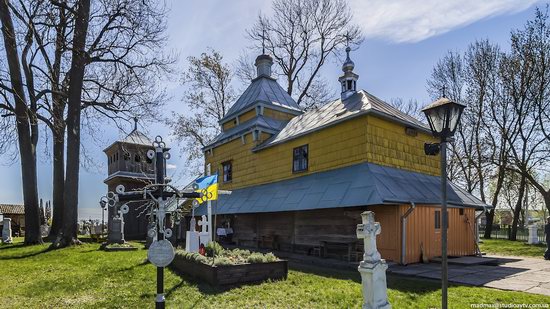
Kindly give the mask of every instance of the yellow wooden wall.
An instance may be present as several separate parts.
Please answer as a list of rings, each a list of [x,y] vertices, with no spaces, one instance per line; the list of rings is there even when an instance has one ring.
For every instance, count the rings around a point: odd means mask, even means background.
[[[435,175],[439,174],[439,162],[438,157],[426,156],[423,149],[424,142],[434,140],[431,136],[420,132],[416,137],[405,134],[405,127],[399,124],[384,120],[371,115],[365,115],[338,124],[253,153],[251,149],[258,145],[253,142],[250,132],[246,136],[246,144],[239,138],[214,148],[213,154],[206,154],[206,163],[211,163],[213,172],[217,170],[221,173],[221,163],[231,159],[233,166],[233,179],[230,183],[220,184],[221,188],[229,190],[302,176],[307,174],[329,170],[369,161],[375,163]],[[292,173],[292,149],[305,144],[309,144],[309,166],[308,171],[299,173]],[[267,134],[262,139],[268,138]]]
[[[263,115],[266,117],[278,120],[289,120],[296,116],[296,115],[291,114],[275,110],[267,108],[264,108]]]

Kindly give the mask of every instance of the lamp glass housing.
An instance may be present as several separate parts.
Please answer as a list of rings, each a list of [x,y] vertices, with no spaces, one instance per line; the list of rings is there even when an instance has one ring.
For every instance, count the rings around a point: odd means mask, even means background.
[[[446,98],[440,98],[440,99],[427,106],[422,110],[425,114],[432,132],[435,137],[449,137],[453,136],[459,123],[465,105],[454,102]]]

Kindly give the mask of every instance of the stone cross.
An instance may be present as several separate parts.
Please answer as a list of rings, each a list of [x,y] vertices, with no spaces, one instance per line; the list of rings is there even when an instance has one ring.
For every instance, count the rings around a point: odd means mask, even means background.
[[[200,227],[201,225],[201,232],[207,232],[207,229],[206,231],[208,224],[208,223],[206,219],[206,217],[207,216],[203,215],[202,214],[201,219],[198,224]]]
[[[381,260],[381,256],[377,249],[376,240],[376,236],[381,233],[381,228],[379,223],[374,221],[374,213],[370,211],[362,213],[362,222],[364,223],[358,225],[357,230],[357,236],[359,239],[363,239],[364,245],[364,251],[363,260],[370,262],[376,262]]]
[[[196,231],[196,221],[194,217],[193,216],[190,220],[190,227],[189,231],[194,232]]]
[[[12,243],[12,236],[11,222],[11,218],[4,218],[3,221],[2,240],[5,243]]]
[[[357,237],[364,240],[364,252],[363,259],[360,263],[358,270],[361,274],[363,295],[364,299],[362,309],[390,309],[391,307],[388,301],[387,294],[386,272],[387,266],[385,260],[381,259],[381,256],[376,247],[376,236],[381,233],[381,227],[379,223],[374,221],[374,214],[371,210],[361,213],[362,219],[362,224],[357,224]]]

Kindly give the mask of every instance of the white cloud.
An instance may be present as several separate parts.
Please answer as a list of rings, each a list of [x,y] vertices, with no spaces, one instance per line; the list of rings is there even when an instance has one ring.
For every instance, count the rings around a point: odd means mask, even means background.
[[[166,167],[166,169],[175,169],[178,167],[174,164],[167,164]]]
[[[378,38],[397,43],[413,43],[462,27],[483,19],[505,14],[513,14],[524,10],[535,4],[539,0],[352,0],[350,4],[357,22],[361,25],[367,38]]]

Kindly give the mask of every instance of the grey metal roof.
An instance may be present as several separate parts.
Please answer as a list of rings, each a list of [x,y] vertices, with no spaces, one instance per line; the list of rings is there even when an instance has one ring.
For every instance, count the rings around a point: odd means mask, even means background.
[[[153,141],[143,133],[137,130],[134,130],[128,134],[124,139],[120,140],[120,142],[124,143],[142,145],[152,146],[153,145]]]
[[[260,115],[218,134],[213,141],[203,148],[204,149],[210,148],[233,138],[239,137],[243,133],[251,130],[255,128],[274,134],[280,131],[288,122],[283,120],[278,120],[266,117]]]
[[[431,133],[428,126],[415,118],[402,112],[396,108],[367,92],[362,89],[345,100],[338,99],[319,108],[308,111],[291,119],[285,128],[254,150],[258,150],[272,146],[318,130],[367,113],[373,113],[421,130],[427,133]]]
[[[291,96],[272,78],[264,76],[260,76],[252,81],[248,87],[239,98],[232,106],[225,115],[219,122],[222,123],[240,113],[245,111],[258,103],[264,103],[268,105],[272,105],[277,108],[281,108],[299,112],[301,112],[301,109]]]
[[[213,203],[216,214],[232,214],[308,210],[317,209],[362,206],[388,204],[400,204],[413,202],[417,204],[432,204],[439,205],[441,200],[439,177],[370,163],[362,163],[351,166],[262,185],[233,190],[231,195],[220,195],[218,201]],[[484,206],[489,207],[474,196],[452,184],[448,184],[448,205],[480,208]],[[194,213],[199,215],[206,214],[205,206],[201,205]]]

